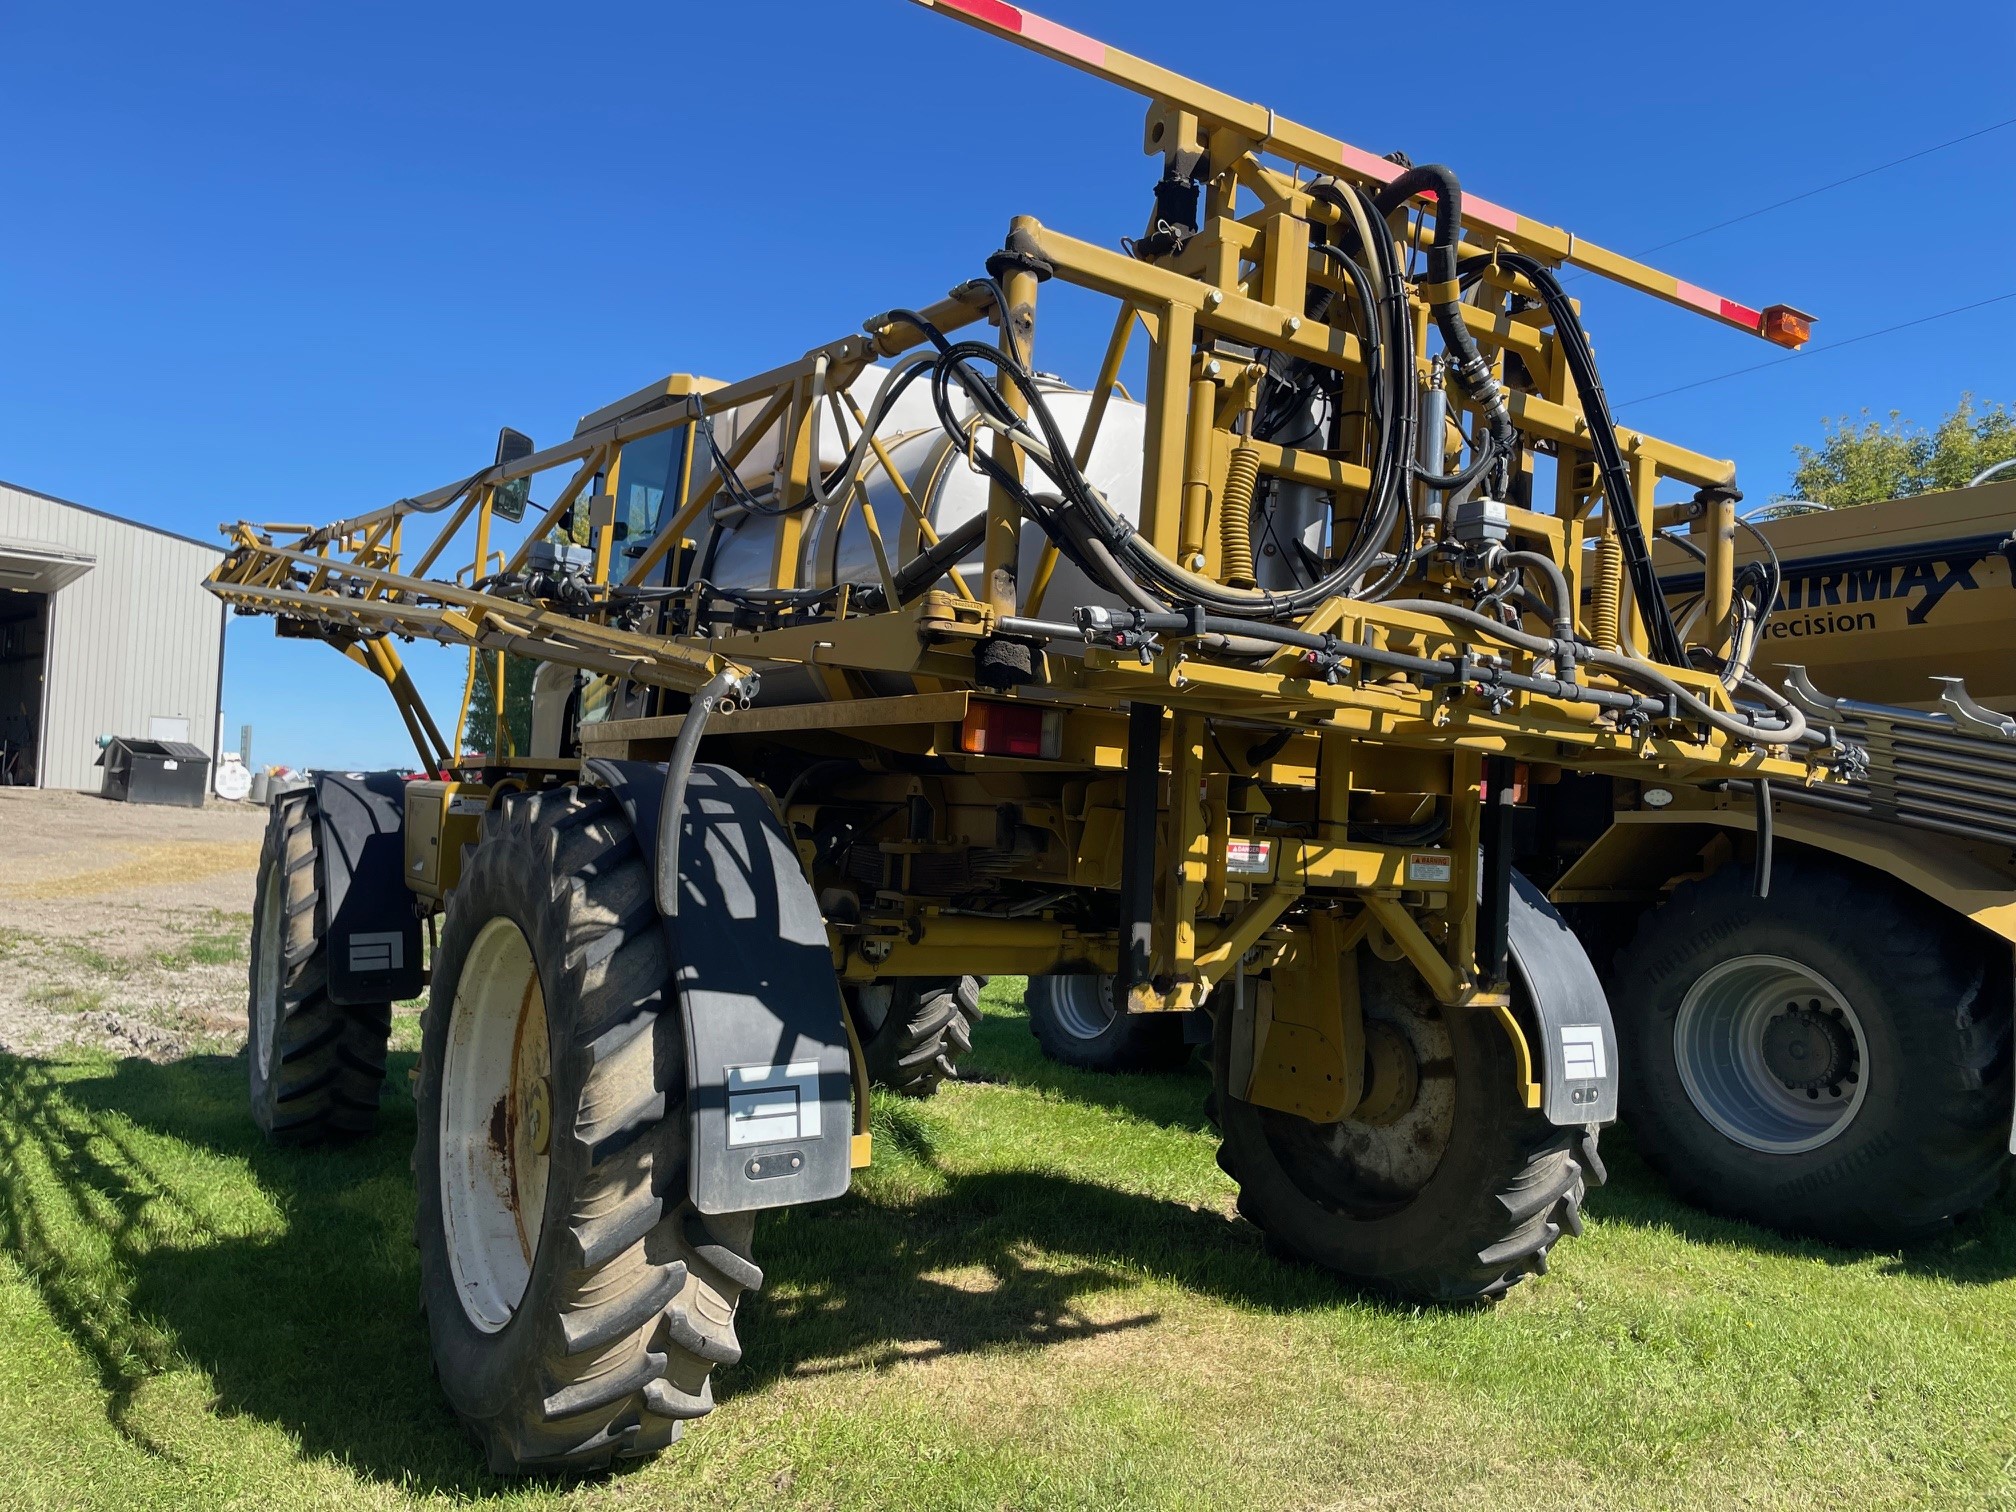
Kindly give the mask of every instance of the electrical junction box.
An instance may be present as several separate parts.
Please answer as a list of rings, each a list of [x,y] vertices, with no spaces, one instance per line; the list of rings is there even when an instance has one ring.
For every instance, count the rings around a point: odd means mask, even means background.
[[[458,882],[464,845],[473,845],[479,837],[482,818],[489,805],[488,789],[479,784],[450,781],[413,781],[405,789],[405,880],[409,889],[422,897],[443,900]]]
[[[1509,518],[1506,504],[1502,501],[1480,498],[1472,498],[1456,503],[1450,517],[1450,536],[1460,544],[1475,546],[1490,543],[1503,543],[1509,538]]]

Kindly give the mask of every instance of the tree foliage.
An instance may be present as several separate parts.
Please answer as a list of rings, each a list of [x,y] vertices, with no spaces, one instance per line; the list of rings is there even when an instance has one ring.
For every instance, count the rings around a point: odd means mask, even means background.
[[[533,681],[538,664],[534,659],[506,654],[505,715],[513,751],[523,754],[531,749]],[[495,659],[493,653],[482,653],[479,660],[463,736],[462,751],[499,755],[493,751],[496,703],[491,675]]]
[[[1798,462],[1789,496],[1835,507],[1887,500],[1933,491],[1963,487],[1985,467],[2016,457],[2016,409],[2005,403],[1977,408],[1971,395],[1963,394],[1957,407],[1929,431],[1892,410],[1887,422],[1870,418],[1866,409],[1859,424],[1845,417],[1826,422],[1821,446],[1795,446]]]

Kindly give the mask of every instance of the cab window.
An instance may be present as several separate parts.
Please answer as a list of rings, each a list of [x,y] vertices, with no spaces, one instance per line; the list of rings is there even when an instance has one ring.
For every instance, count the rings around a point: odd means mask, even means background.
[[[624,527],[625,551],[632,556],[642,555],[666,518],[665,501],[677,493],[687,428],[679,426],[625,444],[621,456],[616,518]]]

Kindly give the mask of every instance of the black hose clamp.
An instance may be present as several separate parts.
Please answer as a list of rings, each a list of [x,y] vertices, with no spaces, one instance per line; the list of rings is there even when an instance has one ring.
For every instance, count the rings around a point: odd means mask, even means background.
[[[1040,284],[1054,277],[1054,266],[1042,255],[1036,239],[1025,229],[1019,227],[1011,231],[1006,245],[987,259],[985,266],[990,277],[998,281],[1009,271],[1023,271],[1033,274]]]
[[[1324,647],[1319,656],[1319,664],[1327,684],[1335,685],[1341,681],[1342,669],[1346,662],[1346,658],[1341,641],[1333,634],[1325,632]]]

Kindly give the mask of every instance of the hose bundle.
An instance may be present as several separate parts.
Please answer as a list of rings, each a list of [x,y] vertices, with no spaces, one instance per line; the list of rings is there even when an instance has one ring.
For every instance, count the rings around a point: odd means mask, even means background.
[[[1143,629],[1195,623],[1225,655],[1301,642],[1290,626],[1332,598],[1383,598],[1414,566],[1413,482],[1444,492],[1468,488],[1496,466],[1502,478],[1519,445],[1505,396],[1461,317],[1462,290],[1493,266],[1520,274],[1537,290],[1548,311],[1584,411],[1625,572],[1659,661],[1685,666],[1685,649],[1659,587],[1623,456],[1588,341],[1574,309],[1548,267],[1509,250],[1459,261],[1461,187],[1449,169],[1432,165],[1405,171],[1376,196],[1331,181],[1319,182],[1314,192],[1339,210],[1335,240],[1318,240],[1314,251],[1338,268],[1365,355],[1368,420],[1373,437],[1370,483],[1355,528],[1314,582],[1283,591],[1254,587],[1234,528],[1231,583],[1190,571],[1146,540],[1086,478],[1041,386],[1020,355],[980,341],[951,341],[916,311],[893,310],[882,320],[914,326],[930,345],[892,372],[842,465],[818,479],[804,503],[825,501],[863,466],[870,439],[895,398],[914,382],[927,379],[938,420],[976,469],[1005,491],[1080,572],[1131,607]],[[1630,649],[1580,640],[1558,569],[1525,553],[1500,553],[1500,570],[1531,571],[1546,585],[1553,636],[1534,636],[1457,604],[1427,598],[1398,604],[1552,661],[1555,676],[1502,681],[1616,707],[1637,717],[1694,718],[1742,739],[1778,744],[1809,737],[1804,716],[1735,661],[1729,686],[1750,691],[1761,705],[1731,716]],[[1450,372],[1481,417],[1472,459],[1458,473],[1443,475],[1416,460],[1419,395],[1407,279],[1385,217],[1416,194],[1435,197],[1435,226],[1422,293],[1442,337]],[[1269,441],[1300,417],[1307,431],[1310,397],[1333,379],[1322,365],[1278,354],[1266,359],[1270,395],[1257,407],[1253,438]],[[982,521],[949,535],[894,574],[899,599],[913,598],[983,538]],[[1038,492],[980,442],[982,430],[1008,437],[1052,487]],[[1637,692],[1614,696],[1575,683],[1577,664],[1601,668]],[[1310,313],[1327,318],[1334,293],[1322,288],[1312,294]],[[1228,494],[1249,501],[1242,474]]]

